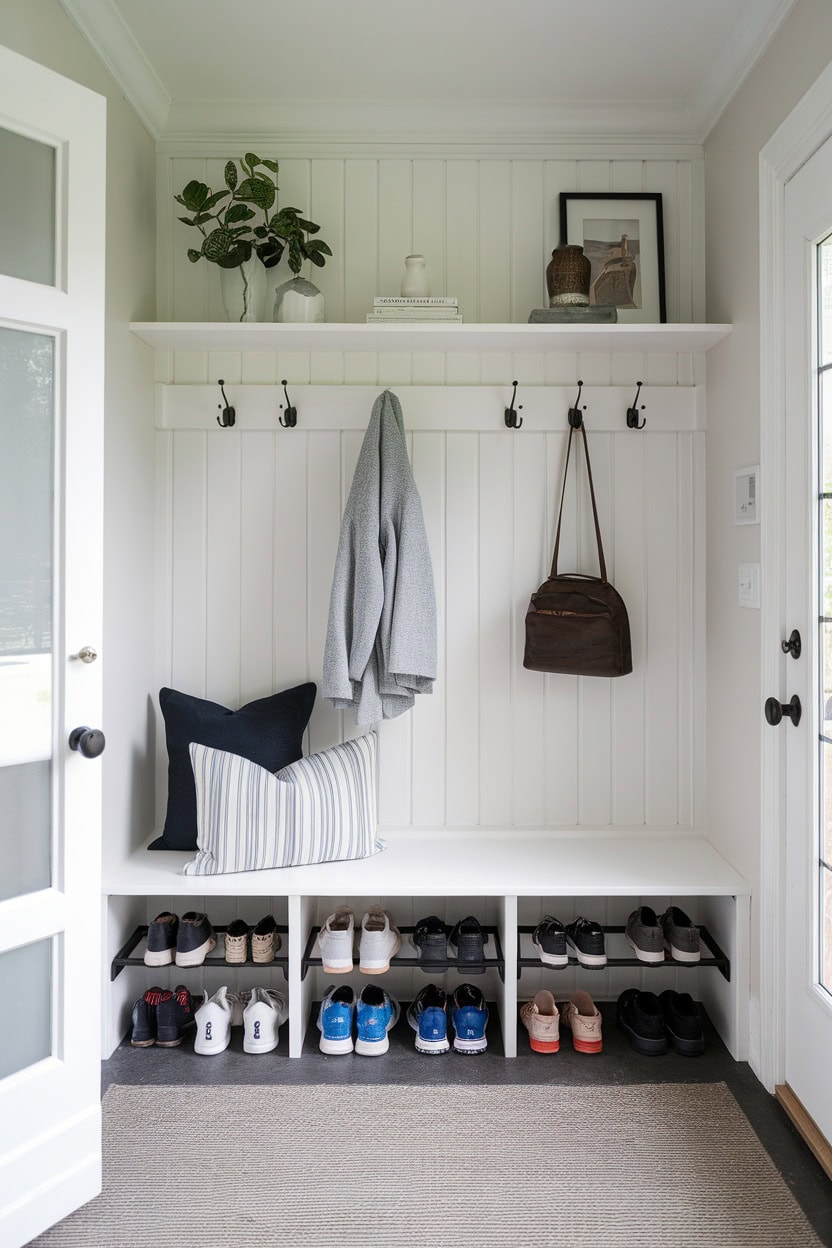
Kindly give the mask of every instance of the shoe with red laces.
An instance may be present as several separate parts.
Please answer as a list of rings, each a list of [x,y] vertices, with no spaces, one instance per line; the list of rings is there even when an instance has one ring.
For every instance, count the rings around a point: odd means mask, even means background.
[[[134,1004],[132,1010],[132,1022],[131,1045],[135,1047],[151,1047],[156,1043],[157,1029],[157,1008],[162,1001],[172,996],[171,991],[152,986]]]
[[[189,990],[182,985],[178,985],[172,993],[165,993],[156,1008],[156,1044],[161,1047],[175,1047],[181,1044],[186,1030],[195,1025],[195,1004]]]

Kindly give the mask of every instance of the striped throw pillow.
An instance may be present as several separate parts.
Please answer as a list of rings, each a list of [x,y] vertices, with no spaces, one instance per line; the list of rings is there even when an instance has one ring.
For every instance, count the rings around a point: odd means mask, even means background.
[[[186,875],[211,875],[362,858],[377,852],[377,734],[373,732],[294,762],[275,774],[238,755],[192,743],[190,749],[197,801],[197,856],[183,868]]]

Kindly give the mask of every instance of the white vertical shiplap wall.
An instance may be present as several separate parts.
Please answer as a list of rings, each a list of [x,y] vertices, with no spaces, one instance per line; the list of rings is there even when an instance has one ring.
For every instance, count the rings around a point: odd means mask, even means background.
[[[257,144],[258,154],[279,159],[279,204],[297,206],[321,225],[321,235],[333,249],[333,259],[311,274],[326,296],[328,322],[362,322],[375,294],[398,294],[405,255],[414,251],[425,253],[433,292],[458,295],[466,320],[473,322],[525,322],[531,308],[546,306],[545,269],[552,250],[559,242],[559,192],[564,191],[657,191],[663,194],[668,321],[677,322],[704,320],[703,166],[701,157],[633,159],[508,157],[484,155],[406,158],[402,156],[322,156],[285,159],[275,145]],[[181,210],[172,197],[193,177],[221,189],[225,156],[200,154],[195,146],[187,155],[163,150],[158,156],[158,315],[160,320],[207,321],[224,319],[216,265],[189,263],[186,252],[196,233],[178,221]],[[284,260],[273,272],[275,285],[290,275]],[[655,377],[652,384],[670,384],[677,379]]]
[[[547,827],[692,829],[696,824],[699,699],[695,596],[703,530],[703,433],[652,429],[589,433],[609,574],[629,606],[635,672],[617,680],[546,676],[522,668],[523,620],[530,593],[549,571],[555,507],[567,436],[564,432],[413,429],[407,435],[433,557],[439,621],[439,672],[433,697],[419,698],[414,712],[382,726],[381,820],[390,827]],[[354,428],[304,429],[291,430],[164,429],[159,431],[159,682],[233,706],[320,675],[330,587],[341,517],[363,433]],[[571,477],[567,494],[562,568],[591,570],[595,563],[588,495]],[[351,716],[317,702],[306,748],[318,750],[356,731]],[[157,825],[161,823],[166,792],[164,734],[158,731]]]

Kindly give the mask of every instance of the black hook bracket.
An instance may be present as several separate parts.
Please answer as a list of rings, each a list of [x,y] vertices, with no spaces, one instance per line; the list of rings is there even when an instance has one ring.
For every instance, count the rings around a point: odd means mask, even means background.
[[[641,405],[641,409],[638,408],[638,401],[643,382],[638,381],[636,395],[632,405],[627,409],[626,418],[627,427],[633,429],[639,430],[644,428],[646,424],[646,419],[639,422],[639,410],[644,411],[644,404]]]
[[[523,405],[521,403],[516,410],[514,404],[515,404],[518,382],[519,381],[513,380],[513,392],[510,406],[505,409],[504,415],[506,427],[510,429],[518,429],[522,427],[523,422],[523,418],[518,418],[517,410],[522,410]]]
[[[568,410],[568,421],[571,428],[580,429],[583,424],[583,411],[587,410],[585,404],[582,410],[579,406],[583,384],[582,380],[578,380],[578,393],[576,398],[575,405]]]
[[[218,379],[218,384],[222,392],[223,403],[217,405],[221,410],[221,416],[216,417],[218,425],[222,428],[227,428],[235,426],[236,415],[234,406],[229,405],[224,389],[224,379]]]
[[[282,403],[281,408],[284,412],[286,418],[279,416],[278,419],[282,427],[293,428],[297,426],[297,409],[290,404],[287,388],[287,379],[283,379],[280,384],[283,386],[286,402],[285,409]]]

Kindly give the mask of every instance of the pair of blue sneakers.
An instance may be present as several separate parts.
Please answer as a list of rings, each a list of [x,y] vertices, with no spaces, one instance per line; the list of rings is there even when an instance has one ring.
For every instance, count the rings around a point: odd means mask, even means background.
[[[416,1033],[415,1046],[417,1052],[430,1055],[448,1052],[451,1047],[448,1038],[448,997],[445,990],[432,983],[421,990],[406,1012],[408,1021]],[[487,1047],[486,1030],[489,1014],[482,992],[471,984],[464,983],[455,990],[450,1001],[454,1037],[453,1044],[454,1050],[466,1054],[484,1053]]]
[[[320,1051],[331,1056],[354,1052],[366,1056],[380,1056],[389,1049],[388,1032],[395,1026],[400,1014],[400,1007],[396,1000],[376,985],[366,985],[356,1000],[355,991],[347,985],[337,987],[333,985],[325,992],[319,1011],[317,1025],[321,1033],[319,1044]]]

